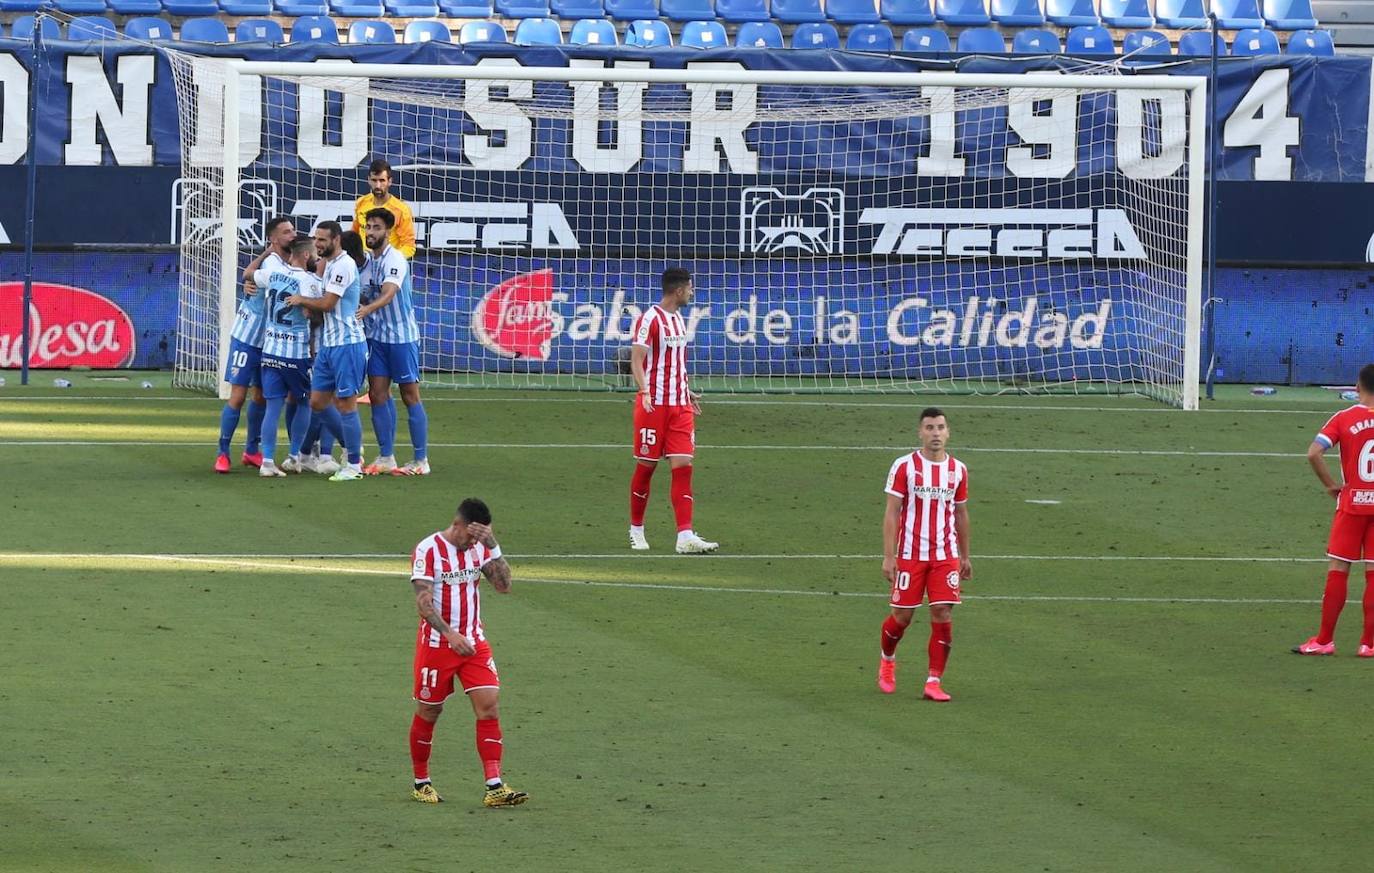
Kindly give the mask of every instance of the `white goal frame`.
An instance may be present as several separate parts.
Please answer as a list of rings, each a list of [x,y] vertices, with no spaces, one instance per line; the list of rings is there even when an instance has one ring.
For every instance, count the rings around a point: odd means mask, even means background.
[[[235,60],[228,61],[224,95],[221,266],[219,297],[219,365],[223,374],[236,310],[238,279],[238,147],[240,134],[238,114],[229,109],[240,106],[240,76],[255,76],[532,81],[669,84],[790,85],[877,87],[1030,88],[1052,90],[1180,90],[1189,96],[1187,184],[1188,208],[1186,235],[1187,256],[1181,409],[1196,410],[1199,404],[1204,197],[1204,177],[1209,151],[1207,145],[1207,78],[1199,76],[1031,73],[1015,74],[980,74],[941,72],[892,73],[625,68],[590,68],[505,66],[360,64],[332,61],[304,62],[272,62]],[[227,397],[228,383],[220,382],[220,395]]]

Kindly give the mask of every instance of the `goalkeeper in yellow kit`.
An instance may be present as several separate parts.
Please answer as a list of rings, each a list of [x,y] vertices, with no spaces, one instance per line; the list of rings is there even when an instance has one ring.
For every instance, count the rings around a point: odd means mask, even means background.
[[[363,235],[367,212],[373,209],[382,208],[391,212],[396,220],[389,239],[390,245],[403,254],[407,260],[413,258],[416,250],[415,227],[410,207],[401,199],[388,193],[394,177],[389,163],[382,159],[376,159],[369,164],[368,175],[369,192],[356,200],[352,230],[356,233]]]

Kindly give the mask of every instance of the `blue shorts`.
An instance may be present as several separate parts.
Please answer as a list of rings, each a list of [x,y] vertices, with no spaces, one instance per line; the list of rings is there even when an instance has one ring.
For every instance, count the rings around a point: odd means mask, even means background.
[[[343,346],[324,347],[319,350],[311,376],[311,390],[319,392],[333,392],[337,398],[353,397],[364,390],[367,365],[367,344],[359,342]]]
[[[419,383],[419,343],[386,343],[368,339],[369,352],[367,364],[367,375],[388,377],[393,383],[401,385]]]
[[[310,367],[312,362],[308,359],[284,359],[263,355],[261,364],[263,395],[268,398],[293,397],[303,400],[307,400],[311,389]]]
[[[260,366],[262,351],[260,347],[253,346],[235,338],[231,338],[230,348],[223,380],[234,386],[255,387],[261,385]]]

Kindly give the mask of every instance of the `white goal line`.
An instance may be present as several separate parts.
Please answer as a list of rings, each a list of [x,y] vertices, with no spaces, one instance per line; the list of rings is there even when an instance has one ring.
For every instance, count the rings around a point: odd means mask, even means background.
[[[75,560],[86,559],[190,561],[245,560],[332,560],[365,559],[408,561],[408,555],[395,553],[136,553],[19,552],[0,552],[0,560]],[[686,557],[674,554],[594,553],[507,553],[506,557],[513,560],[642,560],[664,559],[689,562],[731,560],[882,560],[879,554],[848,553],[728,554],[716,553]],[[974,561],[1162,562],[1208,563],[1277,563],[1282,564],[1327,563],[1327,557],[1282,556],[1182,556],[1096,555],[976,554],[970,559]],[[272,563],[272,567],[292,565]],[[377,571],[394,576],[392,571]]]

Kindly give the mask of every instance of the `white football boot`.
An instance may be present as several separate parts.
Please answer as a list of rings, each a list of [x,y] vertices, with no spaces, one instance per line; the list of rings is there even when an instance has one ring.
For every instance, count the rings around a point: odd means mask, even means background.
[[[650,548],[646,538],[642,527],[638,528],[632,526],[629,530],[629,536],[630,546],[632,550],[649,550]]]
[[[690,530],[681,532],[678,537],[676,548],[677,554],[703,554],[716,551],[719,547],[718,543],[706,541]]]

